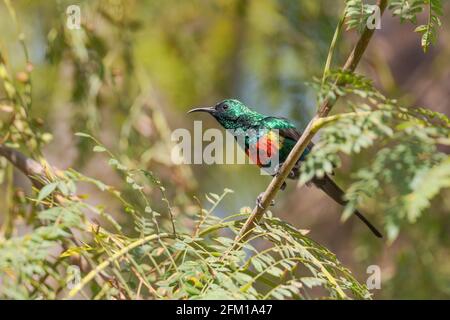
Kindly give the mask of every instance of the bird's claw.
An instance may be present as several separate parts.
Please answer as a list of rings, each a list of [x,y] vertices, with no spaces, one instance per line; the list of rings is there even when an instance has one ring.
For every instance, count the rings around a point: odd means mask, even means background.
[[[296,179],[298,176],[298,170],[299,168],[297,164],[289,173],[288,176],[288,178],[292,179]],[[276,177],[279,176],[283,163],[279,163],[275,168],[275,172],[274,176]],[[284,190],[286,187],[286,182],[283,182],[283,183],[280,188],[282,190]]]
[[[262,198],[264,194],[264,192],[263,192],[259,194],[256,200],[256,204],[260,209],[264,209],[262,203]],[[275,205],[275,201],[273,200],[271,200],[270,206],[274,206]]]
[[[278,176],[280,174],[281,168],[283,163],[278,163],[280,164],[277,164],[274,170],[275,173],[274,176]]]

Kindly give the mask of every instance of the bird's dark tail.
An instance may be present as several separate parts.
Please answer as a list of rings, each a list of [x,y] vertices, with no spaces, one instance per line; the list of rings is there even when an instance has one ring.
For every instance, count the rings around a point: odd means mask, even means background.
[[[343,199],[344,193],[335,183],[329,176],[325,175],[322,179],[316,178],[315,177],[312,181],[314,185],[321,189],[329,196],[338,203],[345,206],[347,202]],[[357,209],[354,214],[367,225],[367,226],[377,237],[382,238],[382,234],[378,231],[376,227],[363,216]]]

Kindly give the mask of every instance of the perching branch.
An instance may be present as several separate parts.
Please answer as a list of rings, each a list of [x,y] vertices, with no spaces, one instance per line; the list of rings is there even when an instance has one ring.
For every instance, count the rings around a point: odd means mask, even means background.
[[[32,159],[26,156],[19,151],[5,146],[0,144],[0,156],[4,157],[15,167],[28,177],[34,186],[39,189],[42,187],[42,183],[35,177],[45,177],[45,170],[43,166],[39,163]]]
[[[261,218],[276,195],[289,173],[294,167],[300,157],[316,133],[319,126],[317,124],[318,121],[322,122],[324,117],[328,115],[338,98],[331,100],[326,98],[320,106],[316,115],[312,118],[301,136],[283,164],[278,175],[274,177],[262,196],[261,202],[261,206],[256,206],[236,237],[234,248],[242,241],[244,241],[251,233],[256,224]],[[342,69],[342,71],[348,71],[353,72],[356,68],[362,57],[370,41],[375,30],[366,27],[352,51]],[[387,5],[387,0],[379,0],[377,4],[379,6],[381,15],[382,15]],[[342,84],[338,78],[335,83],[337,87]]]

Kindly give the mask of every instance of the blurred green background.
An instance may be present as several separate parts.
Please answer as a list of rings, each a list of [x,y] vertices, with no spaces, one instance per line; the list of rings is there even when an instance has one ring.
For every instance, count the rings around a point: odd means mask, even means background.
[[[13,1],[18,23],[14,23],[4,3],[0,3],[0,46],[20,82],[27,64],[17,37],[23,32],[32,65],[33,102],[32,113],[53,137],[44,150],[46,159],[59,168],[75,168],[79,171],[113,184],[118,182],[116,175],[86,143],[73,135],[79,131],[91,133],[115,152],[123,154],[129,163],[150,168],[165,181],[168,191],[174,195],[204,198],[206,192],[220,193],[226,187],[236,191],[218,208],[225,214],[236,213],[244,206],[253,206],[256,196],[265,189],[270,180],[251,165],[210,165],[170,166],[170,133],[177,128],[192,128],[194,120],[203,120],[203,128],[218,127],[213,120],[203,115],[185,115],[191,107],[213,104],[225,98],[237,98],[261,112],[292,118],[302,129],[315,112],[316,103],[314,90],[305,83],[322,74],[330,42],[344,6],[344,1],[326,0],[243,0],[41,1]],[[298,187],[292,182],[280,195],[273,213],[299,227],[311,230],[310,236],[330,249],[364,284],[367,266],[375,264],[382,268],[382,288],[374,291],[376,298],[450,298],[449,208],[450,200],[448,192],[435,199],[431,210],[415,224],[405,226],[393,245],[382,242],[372,236],[363,225],[352,219],[343,224],[339,221],[341,208],[315,188]],[[414,25],[401,22],[387,11],[358,69],[360,73],[367,75],[386,96],[398,99],[406,105],[420,105],[450,116],[450,39],[449,24],[450,6],[447,1],[438,43],[425,55],[422,50],[419,36],[413,32]],[[370,149],[351,159],[345,159],[343,167],[336,171],[336,180],[344,188],[352,181],[351,173],[374,156]],[[344,34],[336,49],[334,65],[341,66],[358,34],[353,31]],[[80,5],[83,30],[69,30],[66,26],[66,7]],[[120,219],[120,211],[112,199],[99,199],[93,190],[85,188],[93,203],[107,203]],[[383,222],[377,203],[368,203],[363,210],[379,225]],[[345,106],[337,105],[336,112]]]

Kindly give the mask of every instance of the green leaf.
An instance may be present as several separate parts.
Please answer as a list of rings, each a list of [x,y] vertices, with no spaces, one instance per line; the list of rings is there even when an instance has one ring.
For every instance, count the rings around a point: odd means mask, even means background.
[[[94,145],[93,151],[95,152],[102,153],[100,152],[105,152],[106,150],[107,149],[102,146],[97,146],[99,145],[95,146]]]
[[[53,182],[51,183],[46,185],[39,191],[38,198],[37,197],[38,202],[42,201],[44,199],[48,196],[55,190],[59,183],[60,182]]]
[[[75,135],[76,136],[90,138],[92,138],[92,136],[88,134],[81,132],[76,132]]]
[[[67,184],[63,181],[59,181],[61,182],[58,182],[58,188],[64,196],[67,196],[69,193],[69,188]]]
[[[326,281],[323,279],[312,277],[302,277],[300,280],[309,288],[314,288],[312,287],[320,286],[326,284]]]

